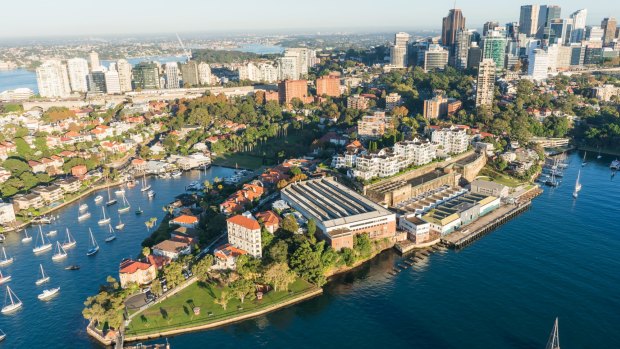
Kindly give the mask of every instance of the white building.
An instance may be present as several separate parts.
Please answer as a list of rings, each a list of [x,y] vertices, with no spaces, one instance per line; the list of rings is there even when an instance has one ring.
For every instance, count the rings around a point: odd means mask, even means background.
[[[132,91],[132,66],[127,60],[123,59],[119,59],[116,64],[119,78],[120,88],[121,92],[127,92]]]
[[[94,51],[91,51],[89,54],[89,58],[91,66],[91,71],[102,71],[98,53]]]
[[[534,49],[533,54],[529,57],[528,68],[528,75],[532,80],[541,81],[546,80],[548,75],[549,65],[550,58],[548,53],[542,49]]]
[[[274,66],[270,64],[266,63],[259,63],[258,65],[251,62],[246,65],[241,66],[238,68],[239,76],[239,80],[249,80],[255,82],[261,82],[272,83],[278,81],[278,69]]]
[[[6,224],[15,221],[14,206],[10,203],[6,203],[2,202],[4,203],[0,203],[0,224]]]
[[[228,241],[234,246],[247,252],[252,256],[256,258],[262,258],[261,235],[261,231],[260,224],[248,213],[245,214],[233,216],[227,220],[227,229]]]
[[[69,77],[70,84],[72,92],[88,92],[87,78],[89,71],[88,63],[86,59],[80,58],[72,58],[67,61],[67,66]]]
[[[165,85],[167,89],[175,89],[180,87],[179,71],[177,62],[170,62],[165,64],[165,73],[166,85]]]
[[[291,56],[284,56],[279,59],[279,79],[282,80],[288,79],[291,80],[299,80],[300,76],[298,65],[299,58],[296,56],[289,55]]]
[[[202,85],[211,85],[212,83],[212,75],[210,66],[206,63],[205,62],[201,62],[198,66],[199,83]]]
[[[410,35],[404,32],[400,32],[395,34],[395,38],[394,45],[390,47],[390,64],[398,68],[403,68],[407,67],[408,63],[408,44],[410,37]]]
[[[446,66],[448,64],[449,54],[448,50],[445,49],[439,45],[433,43],[429,48],[424,54],[424,70],[427,71],[438,69],[443,70]]]
[[[26,100],[35,95],[34,94],[34,93],[31,89],[27,88],[17,88],[17,89],[0,92],[0,101],[24,100]]]
[[[409,239],[413,241],[421,241],[427,238],[430,234],[430,223],[429,223],[414,215],[410,214],[411,215],[403,216],[399,217],[398,224],[399,228],[404,231],[408,232]]]
[[[40,96],[44,97],[68,97],[71,93],[67,67],[58,60],[48,60],[36,69],[37,82]]]
[[[465,130],[459,128],[453,127],[434,130],[431,136],[431,141],[437,145],[445,155],[450,154],[458,154],[463,152],[467,150],[469,143],[469,138]]]
[[[107,94],[119,94],[122,92],[121,89],[119,74],[116,70],[109,70],[104,73],[105,74],[105,78],[106,90]]]

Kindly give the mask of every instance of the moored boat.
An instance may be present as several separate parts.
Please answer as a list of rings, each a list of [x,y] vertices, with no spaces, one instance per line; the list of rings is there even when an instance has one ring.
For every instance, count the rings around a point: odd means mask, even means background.
[[[176,170],[172,172],[171,175],[172,178],[180,178],[182,174],[183,173],[179,170]]]
[[[99,247],[94,237],[91,229],[89,227],[89,230],[91,246],[87,252],[86,256],[91,256],[95,254],[99,251]]]
[[[71,235],[68,228],[66,228],[66,239],[63,243],[62,245],[63,249],[67,249],[72,248],[76,246],[76,242],[74,238]]]
[[[103,200],[104,199],[103,196],[99,195],[97,195],[94,200],[95,203],[101,203]]]
[[[24,234],[25,236],[21,239],[22,243],[27,243],[32,241],[32,236],[29,236],[26,229],[24,230]]]
[[[10,281],[12,278],[12,276],[10,275],[3,275],[2,271],[0,271],[0,285]]]
[[[7,286],[6,289],[5,305],[4,306],[0,311],[0,312],[4,314],[8,314],[13,312],[21,308],[23,305],[22,301],[18,298],[16,294],[11,290],[9,286]]]
[[[151,199],[154,197],[156,193],[154,192],[156,191],[150,190],[149,191],[147,194],[148,198]]]
[[[45,237],[42,232],[41,228],[39,226],[39,234],[37,240],[38,245],[33,248],[33,253],[39,253],[47,251],[51,249],[52,248],[52,244],[46,241]],[[40,242],[39,244],[39,240],[40,238]]]
[[[78,221],[83,221],[91,217],[91,216],[90,212],[86,212],[81,214],[78,216]]]
[[[43,301],[48,300],[52,298],[57,295],[60,290],[60,287],[55,287],[57,288],[47,289],[43,290],[42,293],[37,296],[38,299]]]
[[[2,247],[2,259],[0,259],[0,266],[5,266],[13,263],[14,259],[13,257],[8,257],[6,251],[4,247]]]
[[[98,221],[98,225],[100,225],[100,226],[109,224],[111,220],[111,218],[107,217],[106,216],[105,208],[103,207],[102,206],[103,217]]]
[[[58,261],[63,259],[67,257],[67,254],[63,247],[61,246],[60,242],[57,241],[56,244],[56,253],[52,256],[52,260],[54,261]]]
[[[51,278],[47,275],[46,275],[42,266],[42,264],[40,264],[41,277],[35,281],[35,284],[38,286],[49,281],[50,279]]]
[[[111,225],[109,225],[109,232],[107,237],[105,238],[105,242],[110,242],[116,239],[116,235],[114,233]]]
[[[611,170],[619,170],[620,168],[620,161],[617,159],[616,159],[611,162],[610,167]]]
[[[80,268],[80,266],[78,265],[71,265],[66,267],[65,266],[65,270],[79,270]]]

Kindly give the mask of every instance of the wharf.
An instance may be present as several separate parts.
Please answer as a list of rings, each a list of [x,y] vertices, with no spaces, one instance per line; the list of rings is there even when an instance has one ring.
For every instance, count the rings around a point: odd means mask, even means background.
[[[511,204],[503,206],[470,224],[458,231],[456,231],[446,236],[441,239],[442,243],[448,247],[456,249],[462,248],[477,240],[526,210],[531,206],[531,200],[528,201],[521,203],[515,205]]]

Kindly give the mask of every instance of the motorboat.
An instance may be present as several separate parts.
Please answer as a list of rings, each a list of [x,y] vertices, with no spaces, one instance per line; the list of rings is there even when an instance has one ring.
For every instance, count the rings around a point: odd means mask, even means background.
[[[141,215],[144,211],[140,208],[142,207],[137,207],[139,208],[135,210],[135,214],[137,215]]]
[[[46,233],[45,232],[45,236],[50,237],[56,236],[57,234],[57,230],[52,230],[50,231]]]
[[[619,170],[620,168],[620,161],[617,159],[616,159],[611,162],[610,167],[611,170]]]
[[[172,178],[180,178],[182,174],[183,173],[179,170],[176,170],[172,172],[171,175]]]
[[[84,203],[79,206],[79,211],[80,213],[84,212],[89,208],[88,204]]]
[[[103,200],[104,199],[103,196],[99,195],[97,195],[94,200],[95,203],[101,203]]]
[[[120,196],[125,194],[125,190],[122,188],[120,189],[119,189],[114,192],[116,196],[117,195]]]
[[[65,266],[65,270],[79,270],[80,268],[80,266],[78,265],[71,265],[66,267]]]
[[[86,212],[81,214],[78,216],[78,221],[83,221],[91,217],[91,216],[90,212]]]
[[[37,296],[38,299],[44,301],[48,300],[52,298],[57,295],[60,290],[60,287],[55,287],[57,288],[47,289],[43,290],[42,293]]]
[[[149,191],[147,194],[148,198],[151,199],[154,197],[156,193],[154,192],[156,191],[150,190]]]

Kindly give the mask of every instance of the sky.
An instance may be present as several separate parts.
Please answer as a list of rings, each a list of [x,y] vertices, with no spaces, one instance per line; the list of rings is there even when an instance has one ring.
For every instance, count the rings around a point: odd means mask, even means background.
[[[0,22],[0,38],[28,37],[147,34],[172,33],[255,33],[278,32],[283,33],[302,32],[307,33],[345,31],[370,32],[383,30],[388,31],[398,30],[441,29],[441,20],[454,5],[454,0],[302,0],[143,0],[2,0],[2,14]],[[497,20],[503,23],[519,20],[519,6],[529,3],[512,0],[456,0],[456,7],[462,9],[468,28],[480,28],[487,20]],[[562,17],[582,8],[588,8],[588,24],[599,24],[603,17],[618,17],[620,10],[617,0],[558,0],[550,3],[562,6]]]

